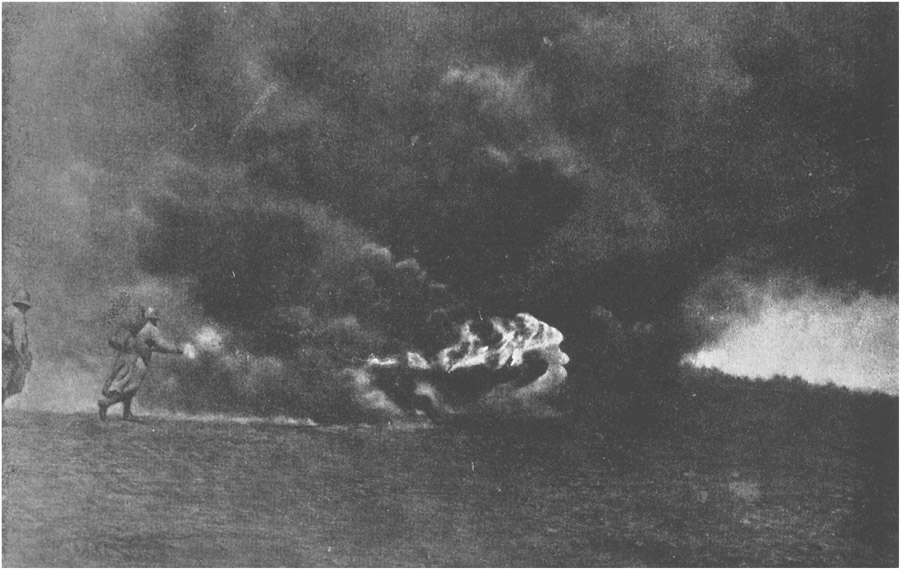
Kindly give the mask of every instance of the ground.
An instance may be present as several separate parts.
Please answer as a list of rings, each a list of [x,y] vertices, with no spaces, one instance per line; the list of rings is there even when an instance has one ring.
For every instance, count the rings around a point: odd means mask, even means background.
[[[601,418],[500,424],[311,426],[219,416],[185,418],[158,412],[132,424],[114,416],[104,425],[93,415],[5,411],[3,418],[3,566],[897,566],[897,398],[784,383],[763,383],[699,376],[648,398],[610,394],[620,411]]]

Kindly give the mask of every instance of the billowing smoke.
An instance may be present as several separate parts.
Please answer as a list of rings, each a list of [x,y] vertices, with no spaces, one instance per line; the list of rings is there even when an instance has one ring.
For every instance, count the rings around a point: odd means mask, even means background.
[[[896,301],[897,7],[889,4],[780,5],[183,4],[11,5],[4,8],[4,117],[3,288],[7,298],[18,286],[29,286],[37,304],[29,315],[36,359],[32,381],[18,404],[39,405],[72,376],[84,377],[64,400],[91,401],[102,379],[111,314],[121,302],[160,306],[167,334],[194,343],[196,359],[159,358],[161,379],[148,387],[141,403],[191,411],[241,411],[339,418],[359,413],[357,381],[345,373],[369,360],[407,353],[436,354],[458,339],[459,325],[528,313],[564,332],[570,363],[565,389],[589,391],[606,384],[639,389],[665,376],[686,356],[714,343],[755,309],[738,282],[758,287],[786,271],[826,296],[850,289]],[[406,395],[387,394],[384,403],[407,408]],[[221,339],[215,350],[195,335],[202,331]]]
[[[773,283],[763,288],[745,289],[754,310],[736,312],[721,336],[701,350],[686,357],[687,363],[702,367],[714,367],[735,375],[767,378],[772,376],[799,377],[814,383],[833,383],[859,389],[874,389],[893,394],[898,393],[898,306],[896,300],[875,297],[869,293],[843,294],[818,290],[808,285],[785,291]]]

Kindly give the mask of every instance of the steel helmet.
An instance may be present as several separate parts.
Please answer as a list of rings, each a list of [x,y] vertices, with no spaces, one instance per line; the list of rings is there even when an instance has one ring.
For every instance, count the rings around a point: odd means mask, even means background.
[[[147,307],[144,311],[144,320],[157,320],[160,318],[159,311],[152,307]]]
[[[30,295],[25,289],[20,289],[15,295],[12,301],[12,305],[23,305],[28,308],[31,308]]]

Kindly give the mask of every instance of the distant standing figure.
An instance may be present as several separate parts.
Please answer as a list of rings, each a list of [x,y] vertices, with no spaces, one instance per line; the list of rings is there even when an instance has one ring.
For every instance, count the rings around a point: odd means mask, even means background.
[[[26,375],[30,371],[32,363],[32,355],[29,349],[26,314],[31,307],[30,294],[23,289],[17,292],[10,305],[4,309],[2,317],[3,344],[2,361],[3,384],[2,389],[2,397],[3,403],[9,397],[22,391],[25,383]]]
[[[98,402],[100,420],[106,421],[107,408],[122,401],[124,407],[123,420],[135,420],[131,410],[131,403],[149,369],[152,353],[157,352],[175,354],[182,354],[183,350],[163,338],[158,328],[159,313],[155,308],[149,307],[144,310],[143,318],[144,324],[135,335],[126,334],[121,329],[110,341],[110,345],[119,352],[103,389],[103,397]]]

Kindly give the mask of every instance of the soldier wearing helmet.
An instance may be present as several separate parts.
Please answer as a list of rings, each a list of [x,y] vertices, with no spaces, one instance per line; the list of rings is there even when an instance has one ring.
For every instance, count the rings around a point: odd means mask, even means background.
[[[29,349],[26,314],[31,307],[31,301],[30,294],[22,288],[15,295],[10,305],[4,309],[2,317],[3,345],[3,360],[2,365],[3,375],[2,398],[4,402],[9,397],[22,391],[26,376],[32,366],[32,356]]]
[[[146,307],[143,312],[144,324],[131,341],[124,343],[127,363],[118,367],[114,364],[114,370],[103,391],[104,397],[98,401],[100,419],[105,421],[108,407],[122,401],[124,407],[123,416],[124,420],[135,420],[131,410],[131,403],[149,369],[153,352],[176,354],[182,354],[183,350],[164,338],[158,328],[160,316],[159,311],[152,307]]]

